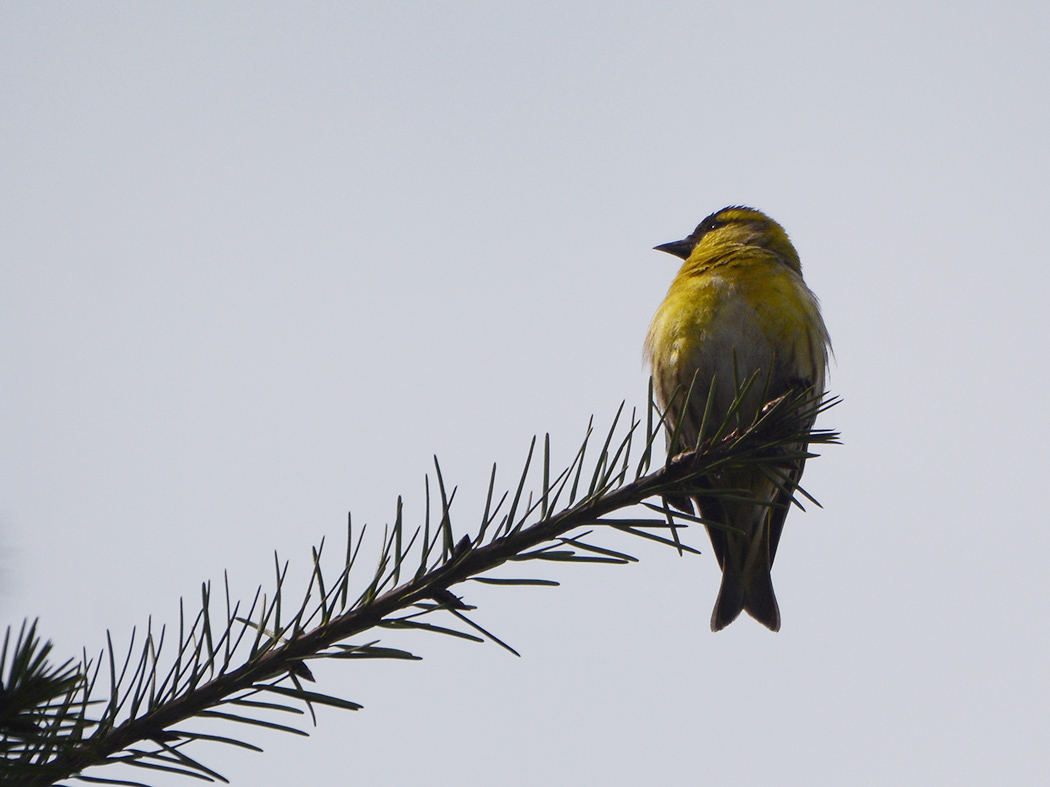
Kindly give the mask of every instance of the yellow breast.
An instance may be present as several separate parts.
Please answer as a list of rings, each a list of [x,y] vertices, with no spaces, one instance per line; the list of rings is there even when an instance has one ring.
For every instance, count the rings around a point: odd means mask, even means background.
[[[715,415],[729,407],[738,384],[757,372],[768,379],[767,398],[773,398],[804,379],[822,392],[827,354],[827,336],[816,299],[798,273],[781,263],[775,255],[759,249],[750,249],[740,254],[729,256],[700,269],[684,264],[652,321],[646,343],[658,399],[666,408],[676,388],[687,389],[693,384],[692,405],[701,397],[704,404],[712,385],[715,389]],[[755,398],[753,410],[764,403]]]

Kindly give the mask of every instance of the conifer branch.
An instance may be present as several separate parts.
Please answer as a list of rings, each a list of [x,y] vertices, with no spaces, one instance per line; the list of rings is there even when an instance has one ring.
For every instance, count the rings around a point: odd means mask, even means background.
[[[543,441],[539,488],[526,493],[536,446],[535,439],[516,487],[496,497],[496,471],[492,468],[482,520],[474,533],[455,534],[451,510],[456,490],[448,487],[435,457],[436,510],[431,518],[431,485],[428,477],[424,524],[407,533],[399,497],[393,524],[385,529],[375,570],[357,596],[351,586],[351,573],[358,564],[364,533],[348,523],[346,552],[338,576],[330,580],[322,569],[323,543],[313,551],[311,580],[302,600],[293,607],[285,606],[287,566],[275,556],[275,588],[270,599],[259,590],[249,605],[233,601],[226,581],[220,618],[210,584],[202,585],[200,609],[188,623],[181,603],[177,638],[169,656],[167,628],[155,633],[151,621],[140,645],[133,630],[126,654],[120,658],[110,639],[101,657],[48,667],[51,646],[25,625],[13,644],[9,628],[0,657],[0,782],[7,786],[53,785],[69,778],[111,784],[139,784],[143,782],[82,775],[89,767],[118,763],[142,769],[178,773],[210,781],[226,779],[186,753],[190,743],[204,740],[257,749],[252,743],[188,728],[187,721],[212,719],[303,734],[297,727],[273,720],[283,714],[301,715],[319,705],[358,710],[357,703],[304,688],[314,680],[307,662],[316,659],[419,659],[408,651],[382,646],[375,629],[419,630],[476,641],[490,640],[516,655],[514,648],[470,618],[473,608],[450,590],[471,580],[491,585],[557,585],[550,579],[488,576],[503,564],[536,561],[623,564],[636,561],[632,555],[592,542],[601,532],[618,531],[672,547],[680,553],[698,551],[680,541],[680,531],[701,519],[672,509],[665,500],[685,498],[704,488],[703,477],[743,464],[757,464],[773,478],[782,478],[790,463],[813,456],[805,445],[837,443],[837,432],[810,429],[814,416],[838,401],[793,393],[769,403],[750,426],[718,429],[715,437],[651,470],[653,447],[666,423],[650,397],[644,424],[632,413],[629,425],[619,428],[623,405],[586,471],[591,427],[571,464],[552,478],[549,435]],[[632,516],[611,515],[635,507]]]

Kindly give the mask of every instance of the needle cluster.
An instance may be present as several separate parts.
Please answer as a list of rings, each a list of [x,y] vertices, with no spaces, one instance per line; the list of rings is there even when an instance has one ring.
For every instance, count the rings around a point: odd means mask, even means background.
[[[213,719],[243,733],[255,726],[306,735],[287,719],[313,714],[317,705],[358,711],[360,704],[314,690],[309,662],[318,660],[419,659],[414,653],[380,644],[382,630],[398,629],[492,642],[517,655],[513,647],[473,620],[467,584],[553,586],[558,582],[539,576],[543,562],[625,564],[637,558],[599,543],[604,533],[621,532],[671,547],[681,554],[698,552],[684,543],[680,533],[702,519],[673,509],[665,500],[686,497],[704,486],[703,478],[737,465],[758,465],[773,477],[783,477],[782,468],[799,458],[799,446],[837,442],[837,432],[810,429],[814,414],[837,402],[787,395],[767,405],[753,422],[744,426],[729,420],[707,441],[665,461],[652,461],[666,419],[654,402],[651,389],[644,420],[634,411],[625,425],[623,404],[597,450],[591,423],[571,464],[557,472],[551,467],[550,437],[545,436],[538,456],[534,438],[516,485],[497,494],[496,467],[492,467],[484,509],[474,526],[454,527],[452,505],[457,490],[448,486],[435,457],[434,483],[427,477],[424,520],[413,527],[404,521],[400,496],[392,522],[385,527],[372,570],[360,564],[364,530],[348,522],[346,548],[335,569],[323,568],[324,543],[313,549],[311,578],[305,591],[289,604],[288,564],[275,557],[275,581],[268,594],[259,588],[249,603],[233,600],[227,580],[218,601],[211,583],[202,584],[199,607],[189,615],[182,601],[176,630],[147,624],[143,635],[133,630],[127,648],[117,648],[107,633],[107,647],[98,657],[49,666],[50,645],[25,623],[14,641],[9,628],[0,659],[0,782],[5,785],[54,785],[71,778],[109,784],[145,784],[131,779],[80,775],[91,767],[120,764],[148,772],[173,772],[214,782],[227,780],[189,753],[200,740],[260,750],[241,735],[218,735],[196,729],[195,720]],[[492,575],[495,569],[510,564],[532,566],[520,579]]]

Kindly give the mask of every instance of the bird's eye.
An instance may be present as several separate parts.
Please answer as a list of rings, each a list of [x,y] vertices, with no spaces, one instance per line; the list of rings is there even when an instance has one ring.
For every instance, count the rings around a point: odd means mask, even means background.
[[[719,228],[725,226],[726,222],[712,217],[708,217],[698,226],[694,232],[694,236],[698,239],[708,232]]]

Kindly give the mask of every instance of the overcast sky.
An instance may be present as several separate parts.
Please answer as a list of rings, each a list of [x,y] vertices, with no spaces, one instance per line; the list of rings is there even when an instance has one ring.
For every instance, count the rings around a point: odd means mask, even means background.
[[[380,529],[403,494],[407,521],[422,519],[424,478],[436,453],[456,494],[457,530],[476,527],[492,461],[513,485],[533,434],[550,433],[557,460],[569,460],[591,417],[604,430],[619,406],[645,403],[641,340],[677,266],[651,246],[685,236],[710,211],[741,202],[767,211],[791,233],[835,344],[830,389],[845,400],[819,423],[843,431],[844,442],[808,465],[805,485],[825,506],[789,516],[773,575],[784,623],[775,636],[747,617],[716,635],[707,626],[720,577],[703,532],[688,535],[705,554],[683,558],[653,544],[608,540],[642,559],[632,566],[543,568],[561,588],[465,588],[478,620],[523,653],[431,636],[398,639],[424,661],[318,666],[319,688],[365,704],[359,713],[324,711],[311,738],[253,732],[266,753],[202,747],[195,752],[237,784],[632,785],[1046,784],[1050,779],[1050,621],[1046,515],[1050,174],[1050,5],[955,2],[120,4],[25,2],[0,5],[0,611],[5,624],[38,617],[60,660],[127,639],[133,626],[177,622],[178,600],[227,572],[238,597],[271,580],[274,549],[302,574],[322,537],[340,551],[347,513]]]

